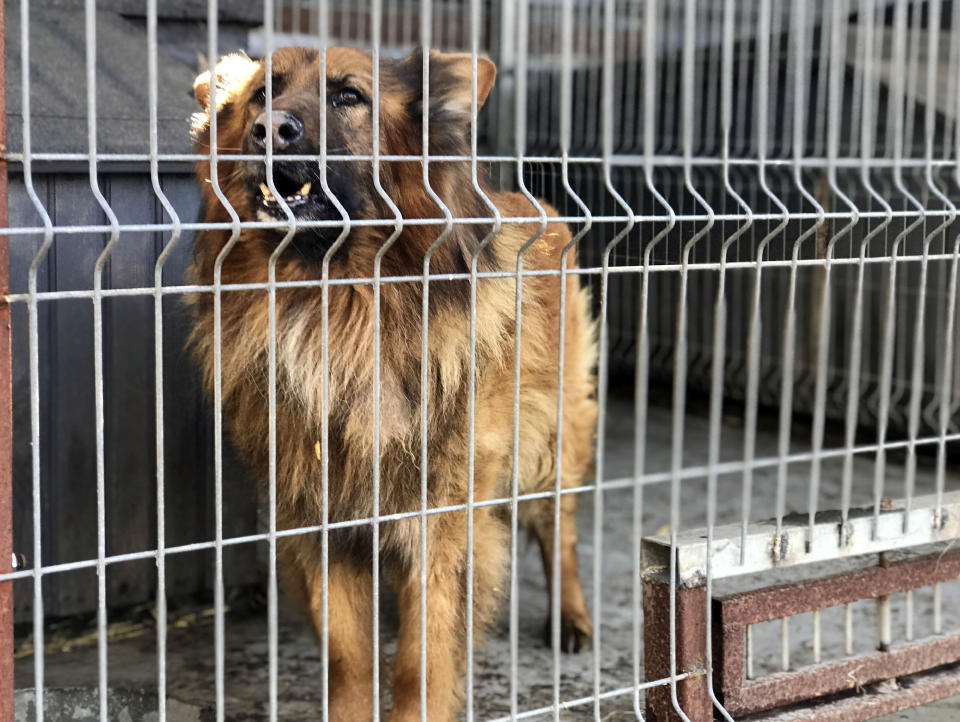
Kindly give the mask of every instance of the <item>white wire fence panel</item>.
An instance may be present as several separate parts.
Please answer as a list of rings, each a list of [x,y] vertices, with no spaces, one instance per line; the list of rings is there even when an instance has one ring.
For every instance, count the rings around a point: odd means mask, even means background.
[[[90,1],[70,10],[25,1],[7,11],[11,186],[11,256],[17,389],[16,541],[33,563],[1,579],[20,579],[18,620],[32,622],[30,666],[18,666],[42,720],[49,663],[60,680],[58,655],[45,654],[44,631],[53,616],[95,611],[97,648],[93,668],[100,719],[110,719],[111,687],[125,672],[111,663],[110,622],[123,606],[150,600],[157,620],[152,685],[161,721],[184,673],[169,646],[168,604],[200,592],[212,601],[209,663],[191,692],[224,719],[353,714],[419,718],[595,718],[642,711],[646,689],[677,686],[685,671],[654,679],[643,670],[640,539],[651,534],[730,524],[805,515],[870,507],[878,518],[885,498],[932,494],[936,526],[944,493],[955,488],[960,392],[957,345],[960,169],[960,2],[910,0],[629,2],[621,0],[262,2],[254,12],[233,3],[156,3],[115,13]],[[588,288],[598,338],[586,437],[596,448],[592,473],[568,480],[563,437],[577,399],[564,366],[579,282]],[[320,642],[305,681],[279,597],[286,548],[312,554],[311,609]],[[433,613],[431,528],[463,518],[456,626],[444,638],[425,622]],[[553,434],[542,487],[528,486],[527,371],[533,336],[553,353],[542,417]],[[356,296],[369,346],[348,407],[330,390],[343,381],[344,329],[331,328],[343,299]],[[236,121],[257,88],[235,85],[216,61],[240,49],[263,78],[261,135]],[[347,623],[368,648],[355,708],[345,708],[337,666]],[[242,425],[231,368],[248,339],[237,328],[264,335],[246,379],[262,407]],[[338,571],[346,539],[366,578],[361,614],[343,622]],[[533,506],[544,510],[543,562],[548,582],[533,581],[519,532]],[[253,581],[264,591],[266,628],[231,622],[228,599]],[[590,609],[593,643],[568,656],[570,583]],[[194,341],[209,350],[206,402],[183,351],[192,313],[208,320]],[[458,494],[440,494],[430,466],[456,440],[464,485]],[[580,498],[581,581],[564,556],[566,504]],[[289,505],[290,471],[304,456],[315,463],[308,511]],[[251,648],[234,646],[228,621],[263,644],[256,684],[235,673]],[[392,611],[399,527],[408,530],[408,589],[397,591],[401,629],[398,643]],[[492,491],[477,481],[493,427],[502,441],[502,468]],[[203,70],[201,142],[191,147],[184,99]],[[315,65],[312,102],[294,107],[287,94],[297,73]],[[362,470],[342,455],[347,417],[369,451]],[[248,473],[262,483],[260,521],[234,490]],[[452,347],[463,357],[456,373],[436,381],[430,357]],[[286,298],[313,298],[306,327],[293,334]],[[356,102],[369,109],[356,133],[343,134],[339,119]],[[342,506],[348,467],[368,493],[356,506]],[[434,396],[446,383],[461,389],[440,424]],[[476,554],[499,549],[505,573],[495,580]],[[403,454],[393,452],[398,407],[410,418]],[[417,48],[460,54],[459,76]],[[567,239],[550,266],[534,260],[557,233]],[[428,713],[432,700],[456,697],[462,673],[463,705]],[[456,322],[437,321],[430,300],[460,309]],[[396,504],[397,469],[406,470],[410,504]],[[492,368],[501,376],[503,405],[490,410]],[[458,109],[449,113],[439,86],[456,82]],[[307,450],[291,451],[290,428],[310,435]],[[408,379],[393,373],[398,353],[417,369]],[[473,616],[497,618],[482,643]],[[190,163],[205,182],[194,193],[184,180]],[[341,265],[365,243],[367,266]],[[310,167],[310,181],[292,187],[293,167]],[[490,323],[498,323],[500,348],[486,348]],[[502,615],[482,606],[497,586]],[[431,687],[437,669],[451,679],[448,690]],[[299,65],[276,49],[303,46]],[[393,655],[407,663],[388,683]],[[49,38],[76,39],[50,54]],[[291,352],[305,364],[292,383]],[[210,237],[222,242],[203,266]],[[249,317],[229,314],[249,298]],[[410,195],[430,211],[408,212]],[[246,444],[244,464],[230,454]]]

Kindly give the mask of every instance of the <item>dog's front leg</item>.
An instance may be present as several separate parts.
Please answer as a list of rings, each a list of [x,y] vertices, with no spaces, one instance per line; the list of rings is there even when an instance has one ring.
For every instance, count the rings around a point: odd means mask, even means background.
[[[328,570],[328,618],[329,662],[328,681],[330,722],[362,722],[373,718],[374,705],[379,705],[379,701],[373,698],[372,590],[372,576],[370,566],[344,561],[331,561]],[[311,613],[318,636],[323,633],[322,596],[322,576],[317,569],[307,577]]]
[[[463,579],[465,564],[465,524],[461,514],[448,514],[445,519],[430,519],[428,523],[427,591],[426,596],[426,678],[427,708],[426,719],[432,722],[447,722],[455,719],[461,703],[461,677],[465,641]],[[417,722],[421,719],[420,706],[421,582],[419,560],[417,564],[399,573],[396,581],[400,628],[394,668],[393,709],[390,722]]]

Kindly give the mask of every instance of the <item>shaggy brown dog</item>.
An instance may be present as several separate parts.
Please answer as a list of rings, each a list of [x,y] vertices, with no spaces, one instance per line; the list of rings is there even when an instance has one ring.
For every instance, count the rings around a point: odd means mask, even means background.
[[[329,521],[334,522],[371,517],[377,464],[381,516],[421,509],[421,282],[384,282],[380,289],[380,391],[374,396],[374,289],[369,282],[329,286],[328,357],[324,359],[322,293],[317,286],[276,290],[276,512],[280,529],[321,523],[321,454],[329,457]],[[371,165],[373,62],[370,53],[335,47],[326,52],[326,98],[321,97],[322,56],[314,49],[286,48],[273,55],[273,115],[265,116],[264,64],[234,54],[216,66],[218,143],[220,153],[263,154],[268,132],[273,136],[275,187],[299,222],[339,221],[297,230],[275,263],[278,282],[320,279],[324,256],[344,230],[341,211],[324,191],[318,161],[282,161],[285,154],[319,155],[324,112],[328,153],[369,157],[327,163],[328,189],[352,220],[395,217],[374,185]],[[556,453],[561,279],[557,274],[523,278],[520,369],[519,492],[553,490],[560,458],[563,487],[578,486],[590,472],[595,422],[595,327],[576,275],[567,275],[561,454]],[[462,276],[457,280],[435,279],[429,285],[426,434],[428,504],[432,507],[467,503],[469,476],[469,384],[471,282]],[[479,501],[510,496],[513,460],[515,278],[485,278],[476,282],[474,500]],[[329,538],[329,688],[332,719],[352,722],[372,717],[372,695],[372,525],[362,524],[331,531]],[[460,707],[466,628],[467,512],[431,513],[427,527],[427,719],[452,720]],[[261,289],[221,292],[223,409],[240,452],[261,480],[268,478],[268,293]],[[380,524],[380,570],[396,589],[400,620],[391,720],[419,719],[421,519],[412,515]],[[467,156],[472,90],[471,56],[430,53],[429,153]],[[380,61],[380,154],[422,154],[422,53]],[[491,240],[492,222],[456,225],[431,256],[431,274],[468,274],[474,257],[479,272],[514,270],[520,248],[540,230],[538,224],[505,224]],[[267,282],[269,258],[287,234],[286,229],[245,229],[222,259],[230,230],[207,230],[196,236],[193,275],[198,283],[212,284],[220,257],[223,284]],[[474,622],[480,631],[496,612],[509,550],[508,506],[475,507],[473,556]],[[577,650],[593,631],[578,575],[575,524],[576,494],[566,494],[561,502],[562,647]],[[286,211],[265,186],[265,162],[227,160],[218,163],[219,186],[242,221],[287,220]],[[322,630],[320,534],[283,537],[278,562],[286,585],[309,609],[318,633]],[[330,279],[370,278],[376,255],[395,229],[389,224],[353,226],[329,258]],[[406,220],[444,217],[424,186],[420,162],[381,162],[380,184]],[[484,198],[473,190],[469,161],[436,161],[429,165],[429,183],[455,218],[493,218]],[[382,277],[421,275],[426,254],[444,226],[406,223],[382,258]],[[196,296],[192,343],[210,389],[214,380],[214,296],[207,293]],[[554,498],[521,502],[518,521],[538,539],[549,581],[553,558]],[[524,254],[523,269],[558,269],[571,234],[563,223],[549,223]],[[487,195],[505,217],[536,217],[537,209],[520,194],[487,190]],[[199,163],[207,222],[229,222],[231,216],[214,193],[209,162]],[[194,83],[203,111],[194,118],[198,152],[209,148],[209,73]],[[482,57],[478,62],[477,99],[482,106],[494,82],[495,66]],[[328,420],[322,409],[325,362],[329,366]],[[379,453],[374,453],[374,404],[379,404]]]

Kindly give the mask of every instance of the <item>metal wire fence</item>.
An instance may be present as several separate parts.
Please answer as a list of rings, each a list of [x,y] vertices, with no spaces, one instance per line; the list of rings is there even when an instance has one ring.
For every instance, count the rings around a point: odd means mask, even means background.
[[[208,698],[218,720],[243,717],[228,696],[226,550],[249,545],[265,549],[267,677],[260,712],[271,720],[297,714],[286,709],[278,552],[290,540],[312,539],[322,568],[315,610],[322,672],[315,717],[332,718],[331,636],[337,633],[328,577],[333,536],[364,529],[370,573],[368,715],[379,720],[391,693],[382,685],[381,588],[394,562],[384,540],[402,523],[416,530],[417,633],[414,718],[429,720],[428,675],[436,651],[428,641],[428,529],[434,520],[465,516],[462,625],[464,717],[505,719],[636,714],[659,692],[677,719],[732,718],[714,681],[712,601],[734,577],[762,586],[777,569],[788,578],[802,566],[950,542],[960,533],[953,520],[960,405],[957,311],[960,228],[955,224],[960,170],[960,3],[940,0],[686,1],[624,0],[265,2],[245,48],[265,69],[264,111],[269,119],[285,90],[271,70],[278,47],[316,48],[321,99],[339,80],[326,72],[330,46],[344,46],[371,52],[370,150],[350,153],[331,142],[326,108],[320,114],[317,152],[288,152],[269,131],[257,152],[218,143],[225,119],[209,113],[209,147],[167,152],[159,29],[165,10],[148,0],[142,30],[146,48],[144,149],[112,150],[97,126],[113,112],[98,89],[104,57],[96,2],[84,2],[84,142],[66,150],[33,129],[38,57],[31,52],[32,4],[23,0],[7,19],[7,34],[18,33],[19,105],[6,161],[30,206],[2,230],[23,273],[7,296],[25,353],[28,408],[13,438],[29,448],[27,499],[14,500],[30,517],[14,519],[30,542],[27,567],[0,574],[0,582],[31,583],[33,710],[44,718],[46,581],[80,570],[96,571],[97,693],[100,720],[110,719],[109,576],[130,562],[156,563],[146,588],[155,593],[157,714],[167,720],[167,691],[180,671],[168,664],[168,574],[172,559],[207,554],[214,621]],[[594,477],[562,484],[562,440],[555,438],[549,489],[523,486],[521,354],[533,284],[556,278],[560,303],[550,321],[561,369],[552,376],[554,435],[566,427],[563,365],[569,277],[588,287],[597,329]],[[97,503],[82,523],[96,529],[96,554],[54,559],[44,548],[46,498],[63,484],[45,455],[58,426],[43,398],[55,392],[44,370],[51,354],[46,309],[83,301],[92,310],[90,375],[73,382],[93,387],[91,466]],[[134,551],[110,551],[108,424],[124,424],[124,409],[105,400],[105,307],[149,301],[139,320],[150,338],[155,537]],[[179,439],[177,412],[164,404],[171,377],[169,300],[190,297],[209,311],[213,529],[207,537],[172,544],[167,537],[169,435]],[[239,339],[223,322],[225,298],[266,298],[263,406],[263,519],[261,529],[225,533],[225,457],[234,407],[224,398],[223,360]],[[328,317],[337,289],[359,289],[371,298],[369,378],[355,388],[369,407],[370,513],[341,515],[329,494],[340,463],[331,459],[330,368],[340,351]],[[314,390],[324,417],[317,425],[317,510],[287,525],[277,507],[285,492],[286,345],[291,331],[278,298],[313,289],[320,295],[313,323],[322,335]],[[432,151],[430,55],[415,67],[422,114],[409,132],[420,152],[384,153],[385,66],[419,47],[467,53],[470,72],[466,154]],[[463,440],[464,494],[437,503],[428,471],[435,448],[430,419],[431,289],[466,284],[464,389],[453,435]],[[419,386],[402,390],[416,421],[409,452],[419,485],[414,508],[390,507],[389,394],[383,303],[406,288],[422,299],[415,350]],[[501,486],[481,499],[475,490],[484,360],[477,344],[484,290],[507,280],[509,407],[500,420],[510,445]],[[523,504],[551,499],[548,657],[529,657],[519,517]],[[561,500],[581,497],[586,594],[594,621],[592,647],[578,663],[562,655]],[[495,509],[505,530],[504,620],[486,653],[475,633],[477,525]],[[783,621],[745,616],[744,681],[797,660],[784,612]],[[510,262],[481,266],[478,251],[462,267],[436,272],[431,257],[449,235],[480,226],[494,247],[506,233],[527,233]],[[193,162],[224,211],[194,220],[177,205],[164,169]],[[291,163],[313,164],[335,217],[299,216],[280,178]],[[820,608],[811,607],[812,664],[820,664],[822,646],[852,658],[854,631],[875,624],[838,597],[847,617],[821,632]],[[82,214],[53,208],[42,168],[77,163],[87,174],[90,197]],[[526,255],[548,226],[544,200],[558,210],[550,224],[568,224],[578,266],[534,267]],[[432,169],[466,163],[482,214],[453,213],[431,185]],[[223,163],[261,165],[275,216],[237,207]],[[44,266],[60,249],[89,236],[100,240],[84,284],[59,287]],[[665,666],[651,663],[643,582],[653,571],[666,574]],[[685,663],[677,589],[705,587],[701,630],[705,667]],[[394,167],[419,166],[419,184],[442,212],[407,216],[382,185]],[[157,212],[115,207],[110,166],[146,167]],[[209,278],[167,268],[201,233],[222,233],[227,240]],[[378,212],[357,211],[331,188],[328,169],[363,166]],[[241,281],[224,269],[246,238],[269,231],[278,237],[262,269]],[[124,244],[158,239],[149,281],[111,283]],[[301,232],[336,239],[308,273],[285,274],[282,259]],[[332,258],[359,236],[379,239],[369,274],[331,274]],[[237,49],[221,43],[222,7],[207,2],[202,68],[217,78],[217,59]],[[398,269],[382,259],[424,227],[436,236],[426,252]],[[944,634],[940,581],[930,592],[931,638]],[[495,61],[498,81],[482,111],[482,57]],[[694,678],[709,683],[706,711],[683,695]],[[915,642],[912,587],[905,596],[906,641]],[[887,624],[879,644],[891,647],[887,597],[875,614]],[[504,190],[530,201],[507,206],[492,199]],[[483,677],[499,666],[503,687],[497,695]],[[226,86],[209,82],[210,109]],[[550,666],[530,672],[531,658]]]

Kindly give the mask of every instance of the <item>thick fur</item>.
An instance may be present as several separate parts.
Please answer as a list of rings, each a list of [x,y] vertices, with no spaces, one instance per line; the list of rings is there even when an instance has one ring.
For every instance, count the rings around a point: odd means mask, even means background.
[[[328,286],[329,358],[324,359],[322,294],[319,287],[276,290],[276,480],[278,526],[285,528],[319,524],[322,518],[320,440],[327,438],[330,522],[372,516],[375,466],[379,469],[379,511],[382,516],[421,508],[421,283],[405,282],[380,285],[380,393],[374,398],[374,289],[367,283]],[[471,465],[469,435],[470,281],[434,279],[429,285],[426,434],[428,502],[431,507],[466,503]],[[480,278],[476,284],[475,421],[472,465],[475,501],[509,496],[513,458],[515,278]],[[371,594],[372,527],[366,524],[329,533],[329,686],[332,719],[355,721],[372,717]],[[551,491],[556,483],[560,276],[542,275],[523,278],[520,369],[519,492]],[[460,709],[466,616],[467,513],[430,514],[427,529],[427,719],[452,720]],[[262,289],[221,293],[223,409],[237,447],[260,480],[268,479],[268,293]],[[595,423],[595,327],[576,274],[566,277],[561,476],[564,488],[580,485],[591,470]],[[419,720],[421,521],[415,517],[381,523],[379,532],[380,570],[396,587],[400,618],[399,645],[394,665],[393,720]],[[330,154],[371,154],[373,61],[369,53],[333,47],[326,52],[327,147]],[[430,153],[468,155],[472,66],[470,56],[430,54]],[[421,154],[421,52],[402,60],[380,60],[380,153]],[[516,269],[519,251],[538,230],[538,224],[505,224],[493,238],[490,224],[456,225],[431,256],[430,273],[469,273],[474,256],[480,272]],[[257,153],[250,130],[262,110],[263,63],[228,55],[216,69],[219,152]],[[294,113],[303,121],[306,136],[287,152],[319,154],[322,58],[316,50],[286,48],[273,54],[274,111]],[[474,620],[478,631],[495,616],[507,566],[509,506],[474,508]],[[562,632],[564,649],[579,649],[593,631],[578,577],[575,522],[576,494],[567,494],[561,502]],[[321,536],[307,533],[282,539],[279,564],[287,589],[300,600],[321,632]],[[375,186],[370,161],[329,161],[328,186],[353,219],[394,218]],[[221,261],[221,283],[267,282],[269,260],[286,231],[246,229]],[[381,162],[379,182],[406,219],[444,217],[424,187],[420,162]],[[455,217],[492,218],[491,210],[473,188],[469,162],[431,162],[429,184]],[[300,230],[275,262],[277,281],[320,279],[323,258],[343,229]],[[376,255],[393,231],[391,226],[353,227],[329,259],[329,278],[372,277]],[[218,166],[219,185],[242,221],[265,217],[258,186],[265,163],[222,160]],[[382,259],[381,276],[418,275],[443,226],[406,224]],[[214,296],[204,292],[193,297],[195,320],[191,344],[211,390],[214,382]],[[551,221],[523,255],[523,269],[558,269],[571,236],[566,224]],[[554,499],[520,502],[519,521],[540,543],[548,579],[552,570]],[[197,234],[192,272],[196,283],[212,284],[231,231],[210,230]],[[209,149],[209,76],[203,75],[194,86],[202,109],[193,120],[198,151]],[[199,164],[206,222],[228,222],[231,217],[214,193],[209,162]],[[503,216],[537,216],[537,210],[521,194],[485,191]],[[274,170],[322,185],[318,163],[285,164],[277,153]],[[298,220],[341,218],[325,194],[299,211]],[[493,84],[494,64],[479,60],[477,95],[481,105]],[[374,404],[380,405],[378,454],[373,447]],[[323,410],[324,362],[329,368],[326,429]],[[574,248],[565,256],[569,268],[576,265]]]

